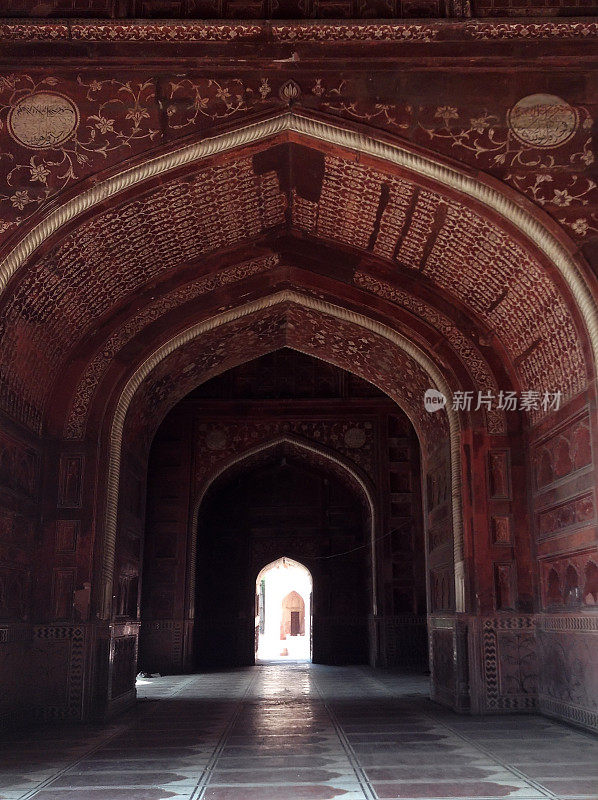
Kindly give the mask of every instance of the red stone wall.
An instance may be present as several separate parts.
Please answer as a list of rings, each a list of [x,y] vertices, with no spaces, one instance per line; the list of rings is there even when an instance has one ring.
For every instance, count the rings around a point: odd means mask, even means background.
[[[88,634],[85,624],[75,624],[85,591],[78,581],[76,554],[80,532],[80,521],[70,519],[68,509],[80,506],[79,459],[61,458],[56,482],[58,490],[52,501],[59,518],[43,523],[42,510],[43,467],[48,456],[43,442],[4,418],[0,422],[0,679],[3,689],[0,699],[0,720],[10,725],[28,720],[47,720],[81,716],[83,712],[83,668]]]
[[[564,408],[551,426],[543,425],[531,436],[534,529],[539,563],[541,613],[538,618],[538,639],[540,668],[539,687],[539,705],[546,713],[567,718],[573,722],[593,727],[598,724],[598,674],[595,655],[598,638],[598,621],[596,615],[598,596],[596,488],[597,484],[596,453],[597,434],[592,402],[581,400]]]
[[[30,701],[28,695],[29,683],[23,679],[22,666],[31,655],[33,648],[30,622],[31,618],[33,562],[39,527],[40,458],[39,444],[31,437],[5,422],[0,434],[0,679],[4,688],[0,700],[0,720],[16,707],[25,707]]]

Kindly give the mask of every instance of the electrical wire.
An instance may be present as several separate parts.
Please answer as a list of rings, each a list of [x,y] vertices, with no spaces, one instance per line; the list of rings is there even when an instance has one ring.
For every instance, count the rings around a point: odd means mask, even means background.
[[[320,560],[326,560],[346,555],[371,546],[372,542],[367,542],[366,544],[360,545],[346,551],[324,556],[315,556],[305,560],[311,561]],[[400,526],[374,539],[373,541],[377,542],[388,537],[397,532],[412,522],[412,520],[410,519],[404,521]]]

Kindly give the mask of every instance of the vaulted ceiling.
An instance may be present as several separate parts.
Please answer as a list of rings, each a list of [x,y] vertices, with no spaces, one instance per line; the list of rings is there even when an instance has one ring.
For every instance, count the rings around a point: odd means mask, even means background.
[[[65,431],[68,436],[82,437],[91,399],[104,371],[125,346],[130,357],[140,358],[146,346],[221,308],[248,296],[261,296],[275,284],[300,285],[302,272],[317,275],[311,289],[334,301],[339,280],[348,294],[382,308],[381,303],[400,308],[406,316],[395,323],[430,352],[440,366],[447,369],[451,358],[462,365],[476,387],[496,388],[496,364],[523,389],[554,391],[559,387],[566,399],[582,390],[588,379],[583,330],[562,281],[520,235],[479,205],[406,169],[394,168],[375,159],[359,159],[354,152],[307,140],[266,142],[191,166],[167,180],[149,182],[133,196],[82,218],[15,277],[4,297],[2,316],[6,328],[0,344],[5,408],[17,396],[21,397],[20,419],[39,430],[45,413],[49,386],[74,394]],[[258,276],[261,282],[245,292],[242,283]]]

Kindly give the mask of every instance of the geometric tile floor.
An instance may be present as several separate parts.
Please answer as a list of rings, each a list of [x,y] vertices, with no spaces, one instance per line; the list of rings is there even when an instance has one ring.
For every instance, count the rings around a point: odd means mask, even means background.
[[[54,726],[0,738],[0,800],[167,800],[389,800],[393,799],[482,800],[492,798],[598,800],[598,738],[535,715],[476,717],[455,714],[427,700],[427,679],[416,676],[401,676],[364,667],[330,667],[300,663],[265,665],[206,674],[152,679],[139,686],[140,702],[135,710],[109,724],[93,726]]]

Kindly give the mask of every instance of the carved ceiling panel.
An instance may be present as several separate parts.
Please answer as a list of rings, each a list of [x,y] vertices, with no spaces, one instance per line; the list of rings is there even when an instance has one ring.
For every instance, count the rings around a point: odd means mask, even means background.
[[[28,274],[6,305],[3,315],[5,327],[0,346],[0,363],[13,366],[15,376],[6,387],[6,392],[17,384],[23,397],[40,418],[44,393],[52,383],[69,348],[95,326],[99,318],[117,308],[119,302],[131,297],[141,286],[210,252],[253,238],[284,221],[286,198],[280,191],[275,172],[255,176],[250,159],[240,159],[235,162],[203,170],[191,180],[179,180],[88,221],[67,237]],[[26,378],[33,362],[36,366],[36,376],[33,382]]]
[[[125,0],[54,0],[41,4],[36,0],[0,0],[0,16],[15,17],[73,17],[165,19],[228,19],[232,20],[311,19],[424,19],[469,18],[473,15],[481,17],[560,16],[564,13],[589,15],[595,12],[595,7],[581,0],[474,0],[348,0]]]
[[[114,332],[104,343],[89,363],[77,387],[70,409],[64,431],[65,439],[79,439],[84,437],[86,419],[93,396],[112,361],[121,349],[147,326],[171,310],[204,294],[248,277],[274,268],[280,262],[276,253],[251,260],[203,277],[174,290],[140,311],[120,326]]]
[[[293,218],[295,224],[312,234],[384,255],[406,269],[417,271],[444,291],[459,298],[494,331],[515,363],[523,388],[541,391],[562,391],[564,397],[572,397],[585,387],[587,378],[582,348],[572,317],[556,286],[535,259],[508,234],[464,205],[437,192],[422,189],[404,180],[389,180],[387,175],[328,154],[319,203],[311,203],[309,214],[305,213],[306,201],[300,204],[300,214]]]
[[[422,401],[423,393],[431,386],[431,378],[410,355],[383,337],[354,323],[335,319],[313,309],[301,308],[291,303],[252,314],[204,334],[178,349],[159,363],[141,385],[129,407],[125,432],[125,442],[144,443],[147,452],[155,430],[169,409],[196,386],[230,368],[282,347],[290,347],[338,366],[374,384],[399,404],[412,421],[426,445],[430,447],[448,436],[448,423],[445,411],[433,414],[426,412]]]

